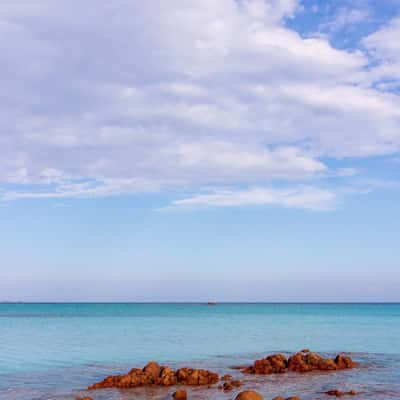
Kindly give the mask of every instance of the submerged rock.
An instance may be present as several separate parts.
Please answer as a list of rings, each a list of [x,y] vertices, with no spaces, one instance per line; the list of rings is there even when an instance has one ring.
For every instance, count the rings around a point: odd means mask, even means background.
[[[330,396],[340,397],[347,396],[354,396],[358,394],[356,391],[352,390],[345,392],[338,390],[330,390],[323,393]]]
[[[273,399],[274,400],[302,400],[298,397],[290,397],[285,399],[285,398],[281,396],[278,396]]]
[[[216,383],[219,381],[219,376],[215,373],[207,370],[188,368],[182,368],[175,371],[171,368],[165,366],[161,366],[157,363],[153,361],[146,365],[143,369],[134,368],[125,375],[108,376],[102,381],[89,386],[89,390],[108,388],[132,388],[142,386],[156,385],[161,386],[172,386],[177,384],[184,385],[208,385]]]
[[[264,400],[263,396],[257,392],[251,390],[247,390],[247,391],[240,392],[236,397],[235,400]]]

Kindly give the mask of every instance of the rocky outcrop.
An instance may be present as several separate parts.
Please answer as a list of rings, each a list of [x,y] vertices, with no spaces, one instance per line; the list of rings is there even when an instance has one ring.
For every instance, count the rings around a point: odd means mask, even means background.
[[[351,358],[347,356],[342,355],[338,355],[335,359],[324,358],[317,353],[309,352],[299,352],[289,357],[288,362],[288,370],[296,372],[324,371],[329,371],[347,369],[355,367],[355,364]]]
[[[148,363],[143,369],[134,368],[125,375],[108,376],[102,381],[89,386],[89,390],[108,388],[130,388],[153,385],[163,386],[184,385],[209,385],[217,383],[220,380],[218,374],[207,370],[188,368],[182,368],[175,371],[173,369],[166,366],[161,366],[157,363],[153,361]]]
[[[243,372],[253,374],[261,374],[265,375],[269,374],[282,373],[286,372],[288,363],[286,357],[282,354],[278,354],[269,356],[264,359],[256,360],[253,365],[244,369]]]
[[[264,400],[263,396],[257,392],[249,390],[241,392],[236,396],[235,400]]]
[[[266,375],[271,374],[284,373],[288,371],[297,372],[324,371],[329,371],[347,369],[352,368],[356,366],[355,362],[348,356],[340,355],[333,359],[325,358],[316,353],[311,352],[308,350],[304,350],[291,356],[288,358],[282,354],[278,354],[272,355],[260,360],[256,360],[253,365],[246,367],[240,367],[242,372],[252,374],[261,374]]]

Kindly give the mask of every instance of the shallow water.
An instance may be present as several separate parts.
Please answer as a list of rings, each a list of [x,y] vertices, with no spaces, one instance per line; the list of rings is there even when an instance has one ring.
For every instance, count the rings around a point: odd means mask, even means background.
[[[187,364],[216,370],[222,373],[239,373],[228,368],[235,364],[246,363],[276,351],[293,352],[305,347],[324,353],[353,352],[352,356],[363,365],[358,369],[325,374],[290,374],[262,377],[245,377],[245,387],[258,389],[268,399],[278,395],[299,395],[304,399],[324,399],[323,391],[339,388],[359,390],[363,399],[400,399],[400,304],[220,304],[216,306],[197,304],[0,304],[0,400],[41,399],[70,399],[82,389],[106,375],[123,372],[153,359],[176,366]],[[137,389],[125,391],[101,391],[95,394],[95,399],[165,398],[172,389]],[[225,394],[213,389],[193,389],[192,399],[232,399],[235,392]]]

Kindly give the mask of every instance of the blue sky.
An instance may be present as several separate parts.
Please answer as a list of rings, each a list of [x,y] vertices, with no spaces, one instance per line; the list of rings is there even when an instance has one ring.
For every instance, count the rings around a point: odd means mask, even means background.
[[[305,0],[211,0],[134,2],[123,0],[111,2],[88,1],[84,9],[79,1],[4,1],[0,10],[0,118],[0,299],[35,301],[327,301],[400,301],[399,236],[400,198],[400,0],[321,1]]]

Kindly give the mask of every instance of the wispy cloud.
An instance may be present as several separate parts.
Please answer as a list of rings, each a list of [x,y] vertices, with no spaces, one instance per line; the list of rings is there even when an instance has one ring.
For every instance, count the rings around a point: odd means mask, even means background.
[[[353,29],[354,25],[360,23],[364,23],[370,20],[371,18],[370,10],[367,7],[361,8],[341,7],[336,13],[329,21],[323,22],[320,26],[320,30],[324,32],[328,32],[335,33],[345,29]]]
[[[336,204],[338,200],[337,196],[334,192],[313,187],[303,187],[280,189],[259,187],[243,190],[217,190],[210,193],[197,194],[187,198],[175,201],[169,206],[161,210],[198,209],[198,208],[221,207],[238,207],[261,206],[278,206],[282,207],[315,210],[331,210]]]

